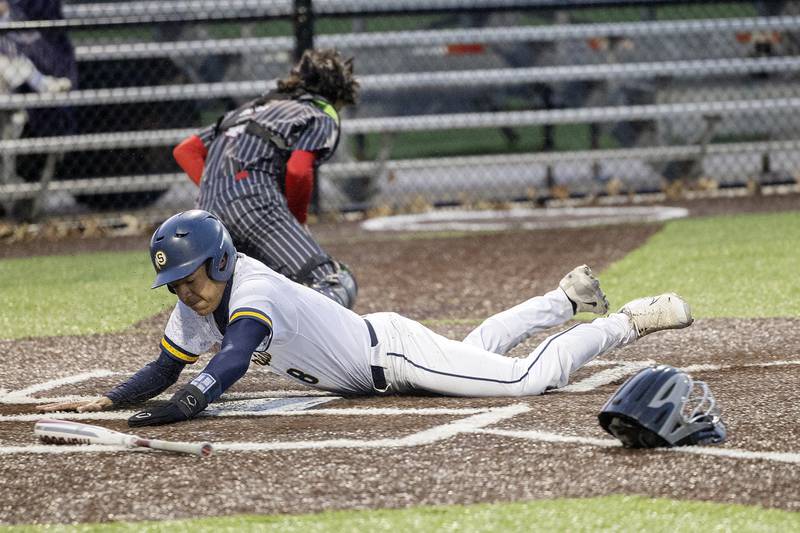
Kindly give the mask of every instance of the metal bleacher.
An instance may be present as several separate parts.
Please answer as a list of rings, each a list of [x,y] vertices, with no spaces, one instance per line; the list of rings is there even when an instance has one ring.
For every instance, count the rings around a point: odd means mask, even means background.
[[[460,70],[401,72],[361,75],[363,94],[402,89],[525,85],[557,82],[674,79],[698,79],[723,76],[790,75],[800,73],[800,57],[777,56],[773,57],[736,57]],[[504,128],[545,125],[612,123],[682,117],[710,117],[747,116],[768,111],[795,113],[800,109],[800,95],[749,97],[704,101],[611,106],[593,105],[572,108],[395,116],[350,117],[342,123],[345,136],[379,133],[387,136],[410,131],[442,131],[469,128]],[[315,37],[315,46],[344,48],[357,57],[360,51],[373,48],[451,45],[457,43],[541,42],[604,37],[622,38],[642,36],[707,34],[711,32],[800,31],[800,16],[605,23],[587,23],[358,33],[324,34]],[[714,155],[796,151],[800,146],[800,136],[749,142],[693,143],[663,146],[505,155],[483,155],[392,160],[390,139],[386,141],[379,160],[360,162],[342,158],[321,168],[321,178],[331,192],[337,180],[355,175],[372,175],[377,183],[386,173],[437,168],[444,172],[458,173],[461,168],[475,166],[552,164],[558,161],[593,162],[616,160],[665,161],[675,159],[692,159]],[[6,23],[6,29],[46,28],[59,25],[70,28],[93,28],[135,23],[173,21],[254,20],[291,17],[291,1],[238,0],[230,1],[222,15],[217,1],[193,0],[178,2],[120,2],[105,4],[78,4],[65,6],[65,21]],[[222,97],[243,100],[260,94],[274,86],[272,79],[70,91],[62,94],[13,94],[0,96],[0,111],[59,106],[94,106],[121,103],[213,99]],[[238,54],[264,51],[290,53],[296,44],[292,37],[244,37],[163,42],[86,44],[75,47],[78,62],[143,57],[190,57],[207,54]],[[6,157],[25,154],[60,154],[71,151],[102,150],[136,147],[171,147],[197,128],[183,128],[0,140],[0,152]],[[59,181],[54,175],[32,183],[0,182],[0,197],[6,200],[35,199],[37,207],[48,193],[94,194],[166,189],[186,182],[185,175],[168,173]],[[317,16],[382,12],[384,4],[377,1],[314,1]],[[469,8],[472,3],[432,0],[403,2],[407,9]],[[523,9],[539,2],[497,0],[473,3],[483,9]],[[342,199],[322,198],[325,208],[341,208]]]

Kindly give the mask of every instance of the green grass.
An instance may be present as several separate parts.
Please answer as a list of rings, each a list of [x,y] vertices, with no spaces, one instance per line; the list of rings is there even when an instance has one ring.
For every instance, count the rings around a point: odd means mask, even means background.
[[[600,274],[614,309],[634,298],[669,291],[677,292],[688,299],[697,317],[762,317],[797,316],[800,312],[800,278],[795,275],[800,247],[800,212],[727,216],[672,221],[644,245]],[[7,339],[34,336],[98,333],[118,331],[171,305],[174,298],[163,290],[149,291],[152,272],[147,253],[138,252],[102,253],[0,260],[0,292],[6,305],[0,309],[0,338]],[[431,317],[427,325],[447,325],[455,322],[440,323]],[[457,323],[473,321],[468,316]]]
[[[750,17],[759,15],[753,2],[733,2],[708,4],[703,2],[688,2],[684,4],[660,7],[657,11],[657,18],[660,20],[680,20],[701,19],[708,18],[713,19],[717,18]]]
[[[753,214],[678,220],[669,223],[643,246],[612,265],[600,277],[614,309],[633,298],[669,291],[677,292],[689,301],[696,317],[764,317],[797,316],[800,312],[800,278],[797,274],[800,255],[800,211],[771,214]]]
[[[544,141],[544,129],[540,127],[521,127],[512,129],[518,137],[516,143],[510,142],[500,129],[487,128],[451,130],[446,133],[439,131],[402,133],[394,135],[391,146],[391,158],[396,159],[453,156],[480,154],[498,154],[536,151],[542,148]],[[589,125],[558,125],[554,129],[554,151],[586,150],[590,147]],[[370,134],[365,137],[365,159],[375,159],[381,147],[381,134]],[[600,137],[599,148],[604,149],[619,146],[609,135],[604,134]]]
[[[675,6],[661,6],[654,9],[655,20],[679,20],[728,18],[756,16],[757,12],[754,6],[749,3],[739,2],[716,3],[712,4],[705,2],[688,2]],[[630,22],[648,20],[651,16],[649,11],[643,7],[627,7],[623,8],[593,8],[574,10],[570,11],[570,22],[575,23],[593,23]]]
[[[9,339],[30,336],[46,336],[110,332],[122,329],[137,321],[155,314],[174,302],[174,297],[165,290],[149,290],[153,275],[147,251],[120,253],[98,253],[13,259],[0,261],[0,291],[4,304],[0,310],[0,338]]]
[[[800,514],[786,511],[764,509],[759,507],[701,502],[689,502],[633,496],[610,496],[585,499],[563,499],[505,504],[486,504],[463,506],[420,507],[400,510],[340,511],[292,516],[260,516],[244,515],[179,521],[100,524],[86,524],[78,526],[28,526],[4,528],[0,531],[102,531],[107,532],[138,531],[208,531],[221,532],[248,531],[294,533],[349,533],[353,531],[392,532],[509,532],[560,531],[579,532],[598,531],[666,533],[689,531],[784,532],[800,529]]]

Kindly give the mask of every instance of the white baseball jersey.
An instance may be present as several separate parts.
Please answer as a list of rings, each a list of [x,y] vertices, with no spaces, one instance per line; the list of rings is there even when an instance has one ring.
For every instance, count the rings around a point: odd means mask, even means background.
[[[261,321],[273,330],[257,350],[264,352],[273,371],[313,387],[344,394],[373,394],[385,390],[390,393],[410,393],[424,391],[455,396],[523,396],[540,394],[551,388],[564,386],[572,373],[603,352],[635,341],[636,333],[627,315],[616,313],[550,336],[526,357],[506,357],[507,352],[532,334],[564,323],[573,317],[572,305],[561,288],[533,298],[487,319],[462,341],[448,339],[409,319],[394,313],[374,313],[365,317],[373,327],[377,341],[374,346],[365,319],[305,286],[293,282],[257,261],[239,253],[229,296],[226,325],[244,316]],[[224,337],[212,315],[201,317],[179,302],[168,323],[161,347],[188,364]],[[373,381],[373,367],[379,367],[384,383],[379,391]]]
[[[313,387],[340,393],[365,394],[373,392],[370,358],[371,351],[369,333],[365,322],[360,316],[312,290],[289,279],[244,254],[238,254],[228,301],[228,323],[245,316],[262,322],[271,328],[273,334],[265,339],[256,351],[265,353],[272,371]],[[215,343],[221,343],[223,336],[212,314],[200,316],[182,303],[178,301],[166,326],[162,347],[175,357],[187,363],[193,363]]]

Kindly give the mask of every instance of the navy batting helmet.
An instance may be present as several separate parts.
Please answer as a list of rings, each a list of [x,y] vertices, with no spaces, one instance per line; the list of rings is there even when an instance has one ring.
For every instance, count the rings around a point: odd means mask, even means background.
[[[668,365],[662,365],[644,369],[626,381],[606,403],[599,415],[599,423],[605,430],[619,439],[625,447],[634,448],[669,447],[696,444],[714,444],[723,442],[726,437],[726,431],[714,398],[705,382],[692,380],[688,374]]]
[[[236,251],[229,233],[220,221],[209,212],[195,209],[176,214],[161,224],[154,233],[150,242],[150,253],[152,262],[157,274],[152,288],[175,282],[191,274],[208,261],[208,274],[210,278],[219,281],[227,281],[232,276],[236,259]]]

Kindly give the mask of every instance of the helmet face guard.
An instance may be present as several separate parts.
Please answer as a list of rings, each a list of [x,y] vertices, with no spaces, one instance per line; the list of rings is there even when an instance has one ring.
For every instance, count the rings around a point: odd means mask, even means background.
[[[598,416],[600,424],[605,430],[619,439],[625,447],[640,448],[681,446],[695,444],[714,444],[724,442],[727,434],[713,395],[705,382],[695,381],[687,374],[671,366],[662,365],[642,370],[625,382],[606,403]]]
[[[232,239],[222,223],[214,215],[202,210],[190,210],[175,215],[166,220],[154,233],[150,242],[151,260],[157,275],[151,288],[173,283],[190,275],[203,265],[208,262],[208,274],[211,279],[218,281],[227,281],[233,274],[236,258],[236,252]]]

